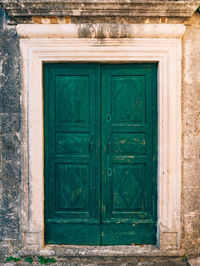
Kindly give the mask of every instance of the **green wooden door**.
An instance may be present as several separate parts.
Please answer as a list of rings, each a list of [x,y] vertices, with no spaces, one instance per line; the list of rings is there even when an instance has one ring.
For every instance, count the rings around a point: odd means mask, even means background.
[[[46,243],[69,244],[100,244],[100,182],[100,144],[99,140],[100,136],[100,94],[99,86],[100,78],[100,65],[76,65],[48,64],[44,66],[44,90],[45,144],[45,239]]]
[[[86,64],[44,64],[44,115],[45,201],[45,242],[51,244],[119,245],[135,243],[136,244],[154,244],[156,240],[156,207],[157,131],[156,64],[118,64],[114,65]]]

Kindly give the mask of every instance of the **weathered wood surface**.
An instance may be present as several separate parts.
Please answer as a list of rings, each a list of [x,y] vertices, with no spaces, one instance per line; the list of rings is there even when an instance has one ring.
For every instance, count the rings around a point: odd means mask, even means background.
[[[46,64],[45,69],[45,85],[44,89],[45,107],[45,218],[46,223],[45,232],[46,242],[50,244],[93,244],[112,245],[138,243],[136,244],[156,244],[156,192],[157,146],[156,73],[156,64],[122,64],[118,65],[82,64]]]

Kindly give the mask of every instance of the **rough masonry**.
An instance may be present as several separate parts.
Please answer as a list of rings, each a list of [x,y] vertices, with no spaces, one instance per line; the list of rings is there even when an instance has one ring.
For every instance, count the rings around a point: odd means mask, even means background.
[[[189,18],[195,10],[194,6],[181,5],[185,12],[185,17],[178,16],[162,11],[162,16],[156,15],[144,15],[136,16],[126,15],[110,16],[107,13],[105,17],[97,16],[101,13],[96,11],[93,17],[86,15],[81,17],[81,11],[73,10],[60,16],[52,14],[52,6],[50,6],[49,16],[41,10],[41,14],[37,14],[37,6],[35,9],[28,4],[24,7],[13,9],[11,14],[16,16],[15,21],[11,19],[1,7],[0,12],[0,261],[12,254],[17,254],[23,245],[22,238],[22,233],[24,225],[20,219],[21,213],[24,207],[24,196],[25,186],[28,190],[28,185],[22,178],[22,174],[24,167],[22,156],[24,151],[22,143],[23,133],[23,106],[21,105],[20,96],[22,88],[22,79],[21,74],[19,40],[15,27],[16,22],[25,23],[42,23],[47,24],[56,23],[72,23],[101,22],[121,24],[126,23],[183,23],[186,27],[186,31],[182,41],[183,48],[182,55],[182,185],[181,208],[181,225],[182,229],[181,244],[181,248],[186,254],[191,255],[200,253],[200,153],[200,44],[200,13],[195,13]],[[89,37],[90,31],[80,29],[80,37]],[[4,1],[0,1],[4,4],[4,8],[10,9],[9,4]],[[61,2],[57,5],[58,11],[61,6]],[[25,15],[28,9],[29,15]]]

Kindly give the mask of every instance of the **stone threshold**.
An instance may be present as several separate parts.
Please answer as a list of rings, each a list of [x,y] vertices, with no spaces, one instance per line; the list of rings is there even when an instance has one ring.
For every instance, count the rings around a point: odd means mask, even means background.
[[[75,245],[47,245],[40,250],[22,249],[17,253],[21,256],[53,256],[62,258],[81,257],[108,257],[106,258],[112,257],[116,257],[120,258],[127,257],[147,257],[151,258],[160,257],[164,258],[165,257],[180,257],[184,255],[184,250],[180,249],[171,249],[166,250],[160,249],[156,246],[150,245],[142,245],[128,246],[124,245],[112,246],[87,246],[79,245],[81,246]]]

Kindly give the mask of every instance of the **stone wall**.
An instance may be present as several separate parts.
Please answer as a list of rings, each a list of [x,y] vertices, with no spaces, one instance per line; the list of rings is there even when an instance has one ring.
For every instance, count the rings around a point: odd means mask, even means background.
[[[182,229],[183,230],[182,237],[182,246],[190,253],[200,252],[200,14],[194,14],[192,18],[185,22],[186,28],[186,32],[183,39],[183,74],[182,105],[183,121],[182,125],[183,129],[182,168]]]
[[[19,60],[20,62],[19,47],[19,41],[15,29],[6,27],[6,16],[2,9],[0,9],[0,257],[6,256],[18,247],[20,243],[20,218],[21,198],[22,194],[21,187],[21,158],[20,135],[20,90],[21,86]]]
[[[21,180],[21,173],[23,170],[23,165],[21,153],[23,151],[20,140],[21,136],[20,125],[23,118],[21,114],[20,101],[21,80],[20,71],[20,63],[19,40],[14,26],[8,26],[6,22],[7,18],[4,11],[0,8],[0,178],[0,259],[14,253],[22,246],[21,234],[22,228],[20,220],[20,214],[23,207],[23,180]],[[182,109],[182,115],[183,119],[182,126],[183,131],[182,138],[182,200],[181,205],[182,237],[181,246],[188,255],[196,252],[200,252],[200,151],[200,15],[195,13],[191,19],[183,21],[173,19],[159,18],[149,19],[147,18],[138,20],[139,23],[178,23],[183,22],[186,26],[186,32],[183,39],[183,48]],[[113,19],[111,23],[136,23],[137,19],[133,18],[123,19],[118,18],[117,20]],[[70,17],[65,23],[70,23]],[[77,19],[77,22],[86,22]],[[111,22],[108,18],[106,22]],[[38,22],[33,19],[32,22]]]

